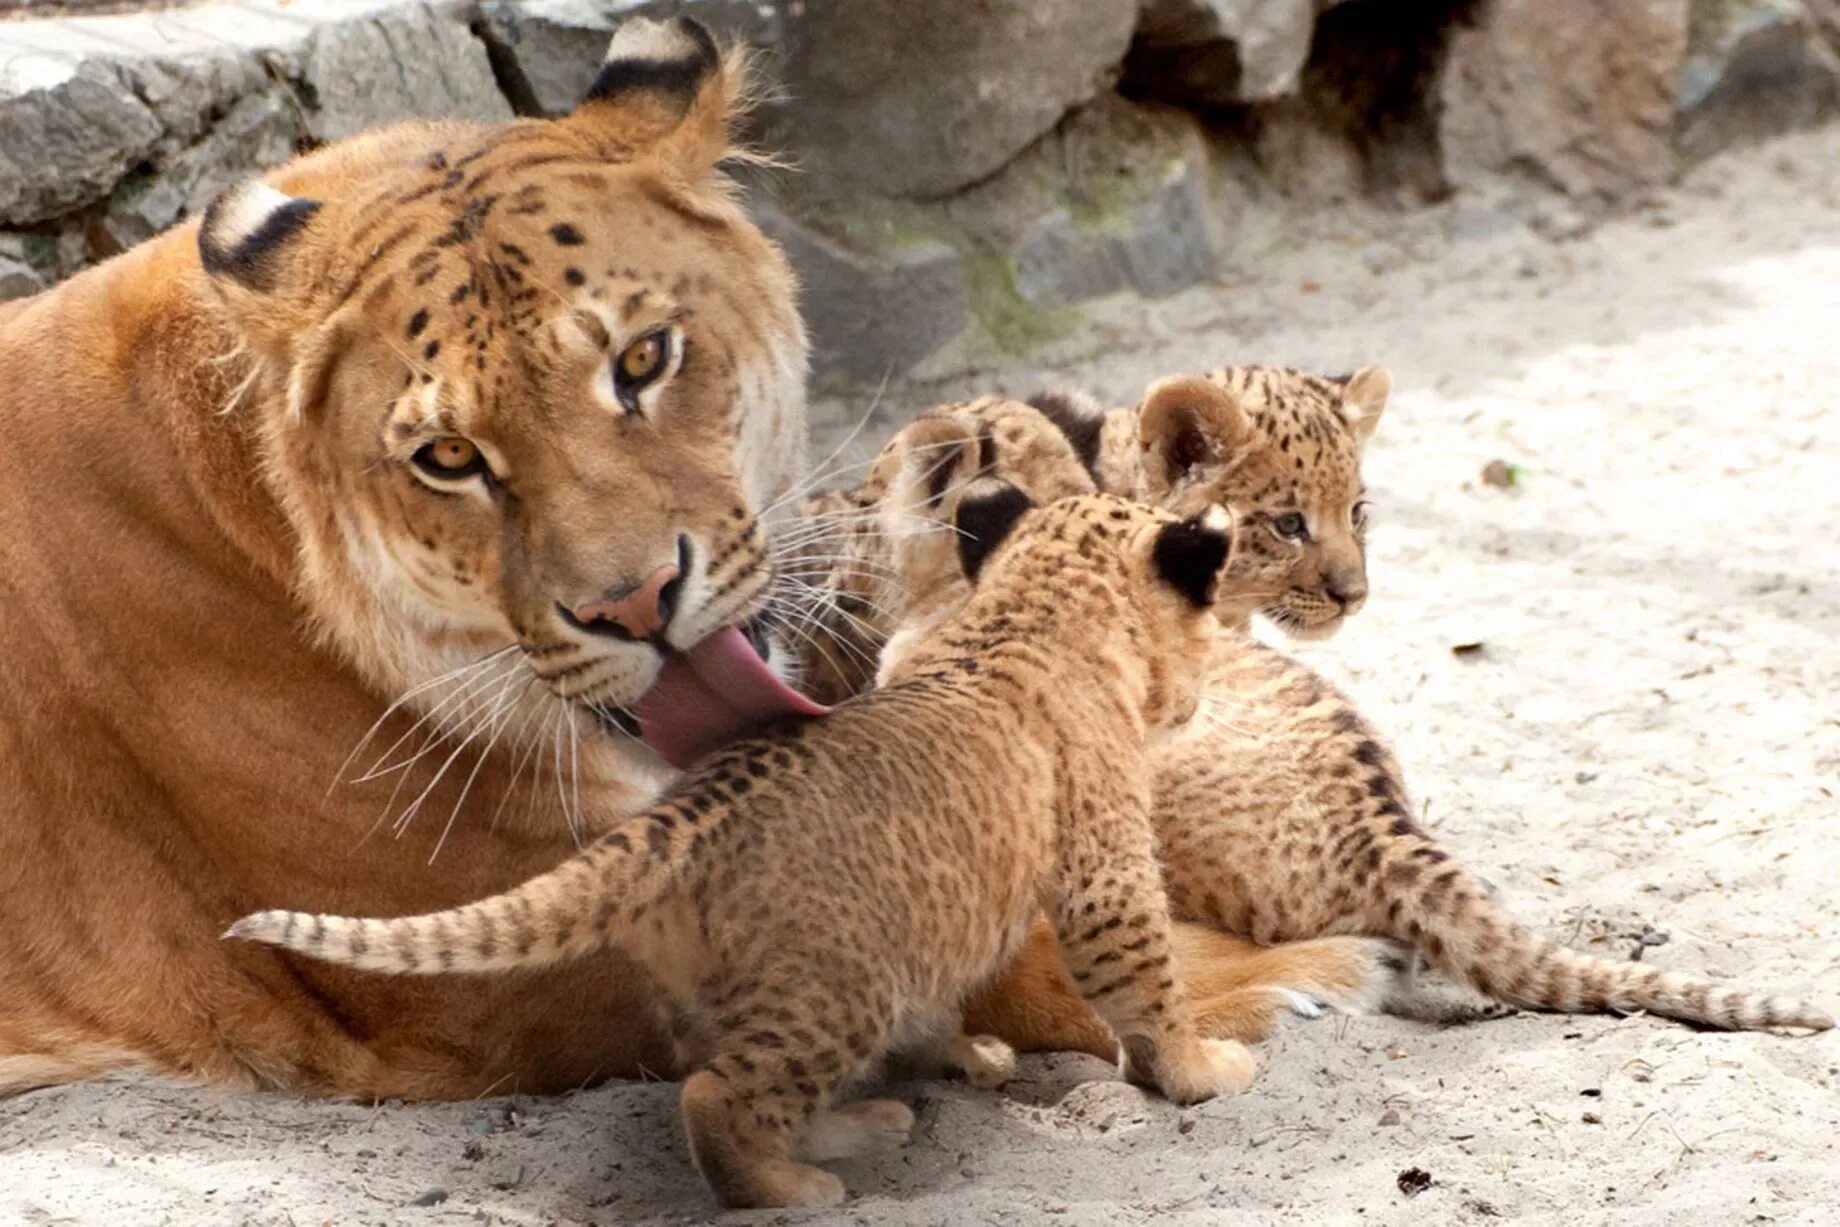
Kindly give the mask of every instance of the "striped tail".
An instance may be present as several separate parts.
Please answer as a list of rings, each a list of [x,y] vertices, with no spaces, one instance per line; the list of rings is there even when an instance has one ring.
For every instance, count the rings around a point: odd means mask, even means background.
[[[265,943],[325,961],[392,974],[478,973],[539,966],[581,957],[615,940],[676,881],[691,852],[691,832],[684,829],[685,808],[665,802],[631,819],[553,869],[499,895],[448,910],[392,919],[363,918],[280,910],[259,911],[236,922],[223,936]]]
[[[1646,963],[1605,959],[1560,945],[1514,922],[1479,881],[1452,862],[1428,837],[1407,852],[1390,856],[1380,875],[1394,901],[1388,908],[1399,939],[1411,941],[1438,969],[1464,980],[1491,997],[1513,1005],[1569,1013],[1648,1013],[1725,1030],[1782,1028],[1831,1029],[1834,1019],[1812,1004],[1796,998],[1761,994],[1667,971]]]

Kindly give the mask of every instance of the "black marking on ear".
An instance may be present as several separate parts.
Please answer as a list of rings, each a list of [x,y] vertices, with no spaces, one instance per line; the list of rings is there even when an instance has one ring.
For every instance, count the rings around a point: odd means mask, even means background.
[[[698,20],[682,15],[671,22],[646,22],[662,28],[626,39],[626,26],[616,33],[607,58],[588,91],[585,101],[613,101],[632,91],[653,91],[678,100],[680,110],[687,110],[702,82],[718,67],[719,53],[712,35]]]
[[[272,289],[276,278],[272,257],[304,228],[321,206],[319,201],[305,198],[282,198],[286,201],[269,211],[255,225],[239,233],[224,233],[239,202],[246,206],[248,194],[263,184],[242,184],[219,194],[208,206],[201,222],[198,240],[201,262],[207,274],[233,280],[252,290],[264,291]]]
[[[1199,609],[1211,606],[1218,576],[1230,553],[1230,540],[1226,532],[1205,522],[1206,512],[1186,520],[1167,525],[1159,531],[1153,550],[1153,558],[1159,577],[1176,589]]]
[[[1010,533],[1018,521],[1033,505],[1028,495],[1016,486],[1005,483],[990,494],[961,500],[954,516],[961,565],[967,578],[975,581],[990,555]]]
[[[1025,402],[1043,414],[1064,435],[1089,474],[1096,476],[1104,417],[1093,405],[1083,404],[1075,396],[1059,391],[1048,391],[1031,398]]]

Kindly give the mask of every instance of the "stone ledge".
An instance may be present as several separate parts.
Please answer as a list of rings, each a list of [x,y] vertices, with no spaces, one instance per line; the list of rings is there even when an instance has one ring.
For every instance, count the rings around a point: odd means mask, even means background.
[[[1299,211],[1376,201],[1409,208],[1456,193],[1485,224],[1560,209],[1569,234],[1725,146],[1820,121],[1840,108],[1840,0],[1626,0],[1603,22],[1594,0],[1431,0],[1407,13],[1379,0],[895,0],[708,0],[227,0],[142,12],[0,21],[0,300],[33,293],[198,211],[215,192],[313,145],[413,115],[502,118],[565,111],[593,78],[611,32],[627,17],[692,12],[723,37],[756,47],[778,93],[754,134],[804,167],[755,195],[763,225],[785,245],[802,279],[819,373],[860,381],[915,368],[960,344],[1027,353],[1078,328],[1082,303],[1122,293],[1154,298],[1227,274],[1256,281],[1262,260],[1249,236],[1294,228]]]
[[[513,114],[495,81],[484,44],[471,30],[479,11],[461,0],[406,4],[375,0],[319,0],[312,5],[251,1],[181,9],[0,23],[0,225],[19,228],[0,237],[0,251],[30,272],[6,278],[7,291],[54,281],[88,260],[105,258],[194,212],[222,187],[283,161],[298,148],[335,139],[413,114],[501,120]]]

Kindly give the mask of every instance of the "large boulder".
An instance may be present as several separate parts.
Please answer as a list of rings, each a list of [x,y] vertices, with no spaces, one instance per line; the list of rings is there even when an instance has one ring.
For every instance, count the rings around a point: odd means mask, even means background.
[[[1445,177],[1456,188],[1471,186],[1509,174],[1601,204],[1628,198],[1667,180],[1674,166],[1671,151],[1675,91],[1687,45],[1688,0],[1481,0],[1470,23],[1453,32],[1438,86],[1440,144]]]
[[[763,190],[750,199],[750,212],[763,231],[782,246],[801,279],[801,311],[812,339],[812,368],[818,376],[870,383],[901,373],[962,333],[969,323],[969,292],[960,254],[949,242],[899,223],[898,208],[890,215],[866,201],[852,218],[839,219],[836,204],[808,206],[800,216]]]
[[[312,103],[307,119],[308,132],[316,140],[332,142],[408,116],[467,118],[490,122],[511,118],[512,111],[496,84],[484,43],[474,36],[464,22],[427,4],[378,12],[365,20],[329,23],[317,32],[299,67],[299,78]]]
[[[1126,67],[1127,79],[1151,96],[1205,109],[1268,101],[1293,92],[1308,58],[1318,12],[1337,0],[1170,0],[1144,0],[1140,23]]]
[[[1799,0],[1692,0],[1689,44],[1678,82],[1674,145],[1681,158],[1695,162],[1731,145],[1813,125],[1840,107],[1840,59],[1828,38],[1840,34],[1840,0],[1813,0],[1812,6]]]
[[[129,169],[149,156],[160,143],[165,130],[154,114],[110,64],[87,60],[73,63],[61,57],[25,51],[0,61],[0,224],[17,225],[42,221],[103,198]]]
[[[851,0],[847,3],[808,3],[786,23],[783,65],[787,101],[775,109],[775,140],[796,151],[811,173],[889,196],[924,198],[945,196],[991,175],[1068,114],[1109,87],[1130,43],[1138,9],[1125,0]]]

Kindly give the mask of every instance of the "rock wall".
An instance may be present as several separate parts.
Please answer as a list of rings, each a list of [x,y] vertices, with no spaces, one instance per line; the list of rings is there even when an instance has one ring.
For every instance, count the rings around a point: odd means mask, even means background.
[[[913,369],[959,348],[1020,352],[1078,329],[1080,304],[1121,292],[1156,298],[1222,276],[1257,279],[1258,254],[1246,237],[1279,231],[1297,211],[1355,203],[1414,209],[1455,195],[1479,209],[1534,216],[1557,200],[1578,222],[1638,200],[1686,166],[1731,144],[1818,122],[1840,110],[1840,0],[1088,0],[314,0],[249,0],[123,13],[0,20],[0,299],[28,295],[199,210],[218,189],[313,145],[412,114],[492,119],[565,110],[590,80],[612,29],[628,15],[692,11],[724,37],[755,47],[775,88],[754,135],[801,167],[750,183],[757,213],[801,269],[821,378],[870,381]]]

